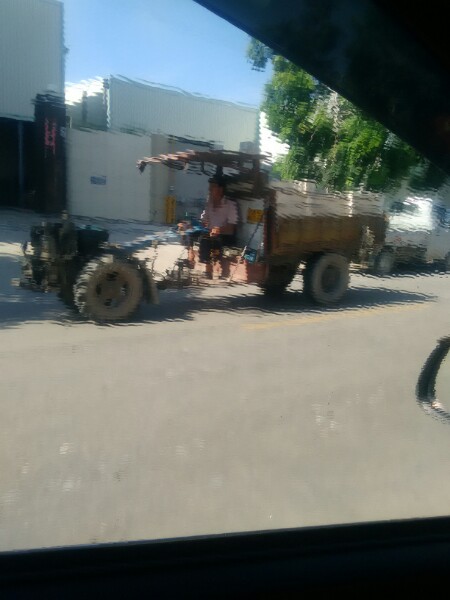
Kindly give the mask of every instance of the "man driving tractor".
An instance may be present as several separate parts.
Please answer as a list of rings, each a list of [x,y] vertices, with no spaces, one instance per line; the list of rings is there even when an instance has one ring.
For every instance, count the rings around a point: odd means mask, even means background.
[[[219,254],[223,246],[232,246],[235,242],[236,226],[238,222],[238,213],[236,203],[225,196],[226,186],[226,179],[220,175],[215,175],[209,179],[209,193],[206,206],[201,216],[201,222],[209,231],[209,235],[205,235],[200,238],[199,253],[200,262],[209,262],[211,255],[211,251],[219,250]]]
[[[188,234],[187,244],[189,248],[190,261],[194,260],[192,246],[195,237],[199,236],[199,261],[206,264],[206,271],[207,275],[211,275],[211,259],[220,259],[223,246],[232,246],[235,244],[236,228],[238,221],[238,212],[236,203],[225,195],[226,189],[226,178],[222,175],[217,174],[209,179],[209,191],[206,206],[200,218],[201,223],[204,228],[208,230],[208,233],[200,235],[199,232]],[[179,223],[179,230],[183,231],[185,227],[185,223]]]

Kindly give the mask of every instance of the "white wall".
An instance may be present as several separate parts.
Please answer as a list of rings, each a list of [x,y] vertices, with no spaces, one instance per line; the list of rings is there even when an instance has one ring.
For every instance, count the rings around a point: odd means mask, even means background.
[[[50,90],[62,96],[64,92],[63,20],[63,4],[54,0],[0,0],[0,117],[16,118],[23,120],[32,120],[34,116],[34,106],[32,102],[37,93],[44,93]]]
[[[136,167],[137,160],[151,155],[151,137],[100,131],[84,131],[69,129],[67,140],[68,202],[69,210],[72,215],[122,220],[149,221],[151,212],[150,201],[150,169],[141,174]]]

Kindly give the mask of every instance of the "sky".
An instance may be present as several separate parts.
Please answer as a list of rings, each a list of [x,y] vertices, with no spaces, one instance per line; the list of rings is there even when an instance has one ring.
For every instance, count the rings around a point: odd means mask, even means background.
[[[75,83],[85,79],[118,75],[176,87],[192,93],[197,93],[214,98],[259,106],[263,98],[264,86],[271,76],[270,69],[262,73],[253,70],[246,57],[246,49],[250,39],[248,35],[209,11],[192,0],[63,0],[65,20],[65,45],[69,50],[66,60],[66,82]]]

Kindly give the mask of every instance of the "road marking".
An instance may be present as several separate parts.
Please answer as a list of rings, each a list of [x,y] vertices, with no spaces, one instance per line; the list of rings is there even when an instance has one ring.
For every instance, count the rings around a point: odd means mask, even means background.
[[[361,308],[337,310],[332,312],[317,314],[310,314],[295,318],[289,319],[281,319],[277,321],[258,323],[248,323],[241,326],[244,330],[249,331],[263,330],[284,327],[289,327],[294,325],[315,323],[333,320],[343,317],[354,318],[358,318],[366,317],[388,312],[392,313],[399,312],[403,312],[406,310],[415,310],[426,307],[426,303],[421,302],[412,304],[361,309]]]

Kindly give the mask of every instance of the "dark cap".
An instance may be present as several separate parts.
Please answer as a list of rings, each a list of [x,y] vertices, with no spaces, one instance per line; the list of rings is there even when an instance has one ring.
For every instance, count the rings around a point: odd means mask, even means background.
[[[208,181],[209,183],[213,183],[223,188],[227,187],[226,186],[226,177],[225,177],[222,175],[213,175],[215,176],[210,177]]]

